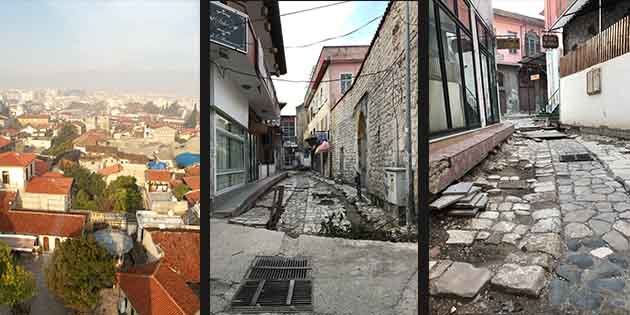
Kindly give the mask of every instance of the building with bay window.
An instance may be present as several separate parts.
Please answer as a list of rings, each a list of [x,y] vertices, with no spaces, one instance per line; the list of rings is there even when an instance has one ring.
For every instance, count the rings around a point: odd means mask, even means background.
[[[286,73],[286,65],[278,2],[273,0],[247,2],[239,1],[210,1],[210,177],[210,195],[211,199],[268,176],[275,173],[276,168],[282,164],[279,158],[280,111],[283,105],[278,100],[271,76],[279,76]]]

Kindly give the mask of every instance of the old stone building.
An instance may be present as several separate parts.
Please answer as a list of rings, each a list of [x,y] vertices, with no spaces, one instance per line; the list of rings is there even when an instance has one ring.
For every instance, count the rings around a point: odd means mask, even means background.
[[[430,0],[429,19],[429,104],[419,106],[429,106],[430,120],[430,192],[437,193],[462,176],[485,158],[489,152],[513,131],[512,125],[501,124],[498,103],[494,38],[492,30],[492,5],[484,6],[481,12],[472,2],[465,0],[452,1]],[[401,210],[406,204],[397,194],[406,197],[407,185],[396,185],[396,178],[404,178],[407,161],[405,146],[406,115],[405,88],[406,62],[405,58],[406,36],[405,10],[406,2],[391,1],[388,5],[364,60],[350,88],[331,109],[331,128],[332,176],[352,184],[357,174],[361,175],[361,185],[373,201]],[[418,40],[416,31],[418,22],[417,3],[410,2],[410,20],[411,142],[412,170],[417,171],[417,119],[418,109],[417,72]],[[414,175],[413,182],[418,182]]]
[[[405,160],[404,147],[405,104],[404,100],[405,48],[405,2],[392,1],[388,4],[383,18],[352,86],[332,108],[331,131],[333,176],[352,183],[357,172],[361,174],[362,186],[379,199],[385,199],[386,190],[385,175],[385,168],[396,166],[396,160],[402,167]],[[411,29],[411,85],[413,91],[417,86],[417,54],[417,3],[413,2],[410,5]],[[412,107],[411,113],[413,118],[417,116],[417,93],[413,92],[411,101]],[[416,135],[412,134],[413,160],[414,166],[416,159]],[[412,120],[412,130],[416,130],[417,118]]]

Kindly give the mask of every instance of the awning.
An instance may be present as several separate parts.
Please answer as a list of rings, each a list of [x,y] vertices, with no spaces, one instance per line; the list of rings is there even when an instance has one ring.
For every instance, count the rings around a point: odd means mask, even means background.
[[[556,21],[550,29],[550,31],[556,30],[564,27],[568,22],[572,20],[576,13],[580,11],[585,5],[593,0],[574,0],[573,4],[569,6]]]
[[[326,141],[325,141],[316,149],[315,153],[324,153],[329,151],[330,147],[329,143]]]

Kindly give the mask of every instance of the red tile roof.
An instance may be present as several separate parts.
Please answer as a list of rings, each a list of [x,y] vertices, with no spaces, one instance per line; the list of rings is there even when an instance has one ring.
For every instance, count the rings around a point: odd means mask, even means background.
[[[148,170],[146,171],[145,172],[146,180],[148,181],[169,182],[170,182],[171,178],[171,172],[166,170]]]
[[[50,164],[47,162],[42,160],[36,159],[34,160],[35,164],[35,174],[36,176],[40,176],[48,172],[50,167]]]
[[[55,177],[57,178],[64,177],[64,174],[63,174],[59,172],[47,172],[43,174],[40,176],[45,177]]]
[[[97,145],[99,141],[105,140],[109,138],[106,132],[102,130],[91,130],[74,139],[73,143],[74,145],[85,146],[91,145],[92,146]]]
[[[30,153],[25,153],[8,152],[4,153],[0,153],[0,166],[11,167],[24,167],[28,165],[36,159],[36,154]]]
[[[104,176],[107,176],[121,172],[123,168],[122,169],[122,165],[118,164],[114,164],[114,165],[100,169],[98,172],[100,174]]]
[[[196,190],[200,189],[200,176],[188,176],[183,178],[184,183],[192,189],[192,190]]]
[[[175,272],[162,261],[159,261],[154,263],[130,269],[126,272],[117,272],[117,279],[120,286],[136,311],[140,314],[145,315],[192,315],[200,310],[199,298],[187,284],[183,278]]]
[[[82,235],[86,218],[84,214],[54,212],[42,211],[11,210],[0,211],[0,232],[9,233],[33,235],[46,235],[66,237],[78,237]]]
[[[196,164],[196,165],[186,168],[185,171],[187,176],[200,176],[200,168],[199,164]]]
[[[200,245],[200,234],[198,230],[164,230],[149,228],[145,230],[150,232],[151,238],[155,244],[158,244],[164,253],[164,255],[161,260],[180,275],[188,282],[200,283],[200,264],[199,259]]]
[[[73,178],[66,177],[46,176],[38,176],[32,178],[28,183],[25,189],[26,192],[31,193],[51,194],[60,195],[66,195],[70,194],[71,186],[72,188]]]
[[[0,148],[4,147],[11,144],[12,142],[12,141],[4,137],[0,136]]]
[[[17,196],[17,192],[7,191],[0,191],[0,212],[7,210],[9,210],[14,202]]]
[[[200,190],[193,190],[195,191],[191,191],[185,194],[184,197],[185,198],[190,202],[188,203],[194,204],[192,205],[199,203],[200,199]]]

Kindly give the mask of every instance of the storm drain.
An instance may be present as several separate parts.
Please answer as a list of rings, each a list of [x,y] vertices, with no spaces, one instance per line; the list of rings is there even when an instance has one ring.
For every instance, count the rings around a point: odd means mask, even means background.
[[[594,160],[592,155],[587,153],[579,153],[577,154],[570,154],[560,155],[560,162],[575,162],[592,161]]]
[[[286,313],[312,311],[312,279],[310,263],[308,258],[302,257],[257,256],[253,262],[231,303],[231,311],[247,313],[278,312]]]

